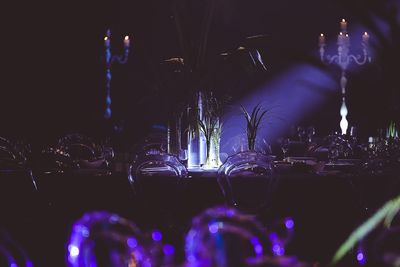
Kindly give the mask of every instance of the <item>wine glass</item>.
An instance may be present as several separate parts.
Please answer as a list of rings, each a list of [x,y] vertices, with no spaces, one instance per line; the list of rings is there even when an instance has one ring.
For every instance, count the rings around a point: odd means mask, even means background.
[[[334,142],[334,143],[329,146],[328,155],[329,163],[333,164],[334,163],[335,163],[339,156],[340,152],[340,148],[338,144]]]
[[[290,139],[288,138],[283,138],[281,142],[281,147],[283,154],[283,158],[284,160],[287,156],[287,152],[289,151],[290,143]]]
[[[186,162],[188,159],[188,153],[187,149],[181,149],[180,148],[178,157],[181,162]]]
[[[315,129],[315,127],[311,126],[307,128],[307,130],[308,142],[311,143],[312,141],[312,139],[316,132]]]
[[[303,142],[306,136],[307,136],[307,132],[305,128],[300,126],[298,126],[297,129],[297,134],[300,142]]]

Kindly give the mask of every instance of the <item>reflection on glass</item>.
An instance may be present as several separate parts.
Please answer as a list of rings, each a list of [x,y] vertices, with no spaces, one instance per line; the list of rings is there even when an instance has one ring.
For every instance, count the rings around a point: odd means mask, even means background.
[[[25,251],[21,247],[7,232],[0,229],[0,266],[19,267],[32,267],[34,266],[32,262],[28,257]]]
[[[380,228],[373,232],[359,243],[354,256],[358,265],[362,266],[366,265],[370,266],[393,267],[400,266],[400,228],[397,224],[387,228]]]
[[[293,218],[289,217],[288,217],[281,219],[274,222],[271,226],[269,230],[269,238],[272,245],[272,254],[276,256],[284,256],[286,251],[286,247],[288,243],[289,243],[293,236],[294,230],[294,222]]]
[[[186,236],[185,243],[185,251],[187,266],[217,266],[221,267],[230,266],[246,266],[246,262],[263,257],[267,253],[269,244],[263,228],[253,216],[243,214],[233,208],[217,207],[205,211],[193,219],[191,228]]]
[[[186,168],[174,155],[166,154],[156,154],[154,155],[146,155],[142,157],[139,157],[133,169],[135,177],[140,176],[148,176],[157,175],[179,177],[186,177],[188,173]]]
[[[80,169],[105,170],[109,166],[109,162],[114,156],[114,152],[111,146],[105,143],[102,144],[96,143],[88,137],[81,134],[75,133],[73,134],[69,134],[64,136],[59,139],[56,145],[47,148],[42,151],[42,160],[45,164],[42,163],[42,168],[44,168],[46,172],[51,171],[56,171],[61,172],[66,169]]]
[[[25,168],[27,160],[27,155],[30,151],[29,145],[15,143],[5,138],[0,137],[0,170],[19,170]]]
[[[267,176],[271,174],[273,170],[270,156],[259,153],[252,151],[247,151],[238,153],[229,157],[226,161],[220,168],[218,172],[220,175],[232,177],[233,176]]]
[[[118,267],[151,266],[151,258],[145,245],[146,243],[144,237],[138,228],[130,221],[115,214],[111,214],[106,212],[93,212],[86,214],[73,225],[69,242],[67,246],[67,256],[68,266],[73,267],[90,267],[94,266],[101,267]]]
[[[245,210],[249,212],[253,212],[258,210],[263,207],[269,202],[270,192],[272,189],[272,177],[273,172],[272,159],[271,157],[260,153],[250,151],[246,151],[230,156],[218,171],[218,182],[227,203]]]

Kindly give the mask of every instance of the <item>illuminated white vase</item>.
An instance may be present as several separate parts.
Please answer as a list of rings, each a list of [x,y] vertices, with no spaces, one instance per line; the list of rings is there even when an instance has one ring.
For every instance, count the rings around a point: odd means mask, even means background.
[[[190,116],[192,119],[192,124],[196,124],[198,125],[193,125],[189,126],[188,137],[188,168],[196,168],[200,167],[206,163],[207,156],[207,152],[206,139],[203,132],[199,128],[198,123],[196,120],[203,120],[203,101],[202,94],[200,91],[197,95],[196,107],[192,108],[190,112],[194,112]]]
[[[204,135],[201,131],[197,130],[195,130],[191,132],[189,130],[188,143],[188,168],[197,168],[202,166],[206,161],[206,141]]]
[[[219,168],[222,164],[221,160],[220,159],[220,135],[216,131],[213,136],[211,138],[209,147],[207,153],[206,157],[207,156],[205,164],[203,166],[204,169],[215,169]]]
[[[340,110],[340,114],[342,118],[340,122],[340,126],[342,133],[342,135],[345,135],[347,132],[348,126],[348,122],[346,118],[347,114],[348,116],[348,111],[345,102],[345,98],[343,97],[342,105]]]

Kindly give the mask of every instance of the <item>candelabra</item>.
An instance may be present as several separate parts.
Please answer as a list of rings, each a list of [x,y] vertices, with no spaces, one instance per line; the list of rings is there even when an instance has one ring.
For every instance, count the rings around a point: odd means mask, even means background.
[[[338,35],[337,42],[337,54],[332,56],[333,55],[325,55],[325,49],[326,43],[324,34],[321,33],[319,37],[319,49],[321,61],[330,64],[334,63],[338,65],[341,69],[341,75],[340,82],[342,97],[342,102],[340,110],[341,119],[340,126],[342,134],[346,134],[348,126],[348,122],[346,118],[348,114],[348,110],[346,104],[346,91],[347,81],[346,72],[350,63],[354,62],[358,65],[363,65],[369,62],[371,62],[371,58],[368,49],[369,34],[366,31],[362,36],[362,47],[363,55],[356,55],[350,54],[350,38],[347,32],[347,23],[343,18],[340,24],[341,30]]]
[[[124,45],[124,55],[113,55],[111,51],[111,31],[107,30],[106,36],[104,38],[105,53],[106,73],[106,107],[104,116],[106,119],[110,119],[112,114],[111,105],[112,101],[111,100],[111,85],[112,73],[111,71],[112,63],[116,62],[120,64],[124,64],[128,62],[130,42],[129,36],[125,36],[123,41]]]

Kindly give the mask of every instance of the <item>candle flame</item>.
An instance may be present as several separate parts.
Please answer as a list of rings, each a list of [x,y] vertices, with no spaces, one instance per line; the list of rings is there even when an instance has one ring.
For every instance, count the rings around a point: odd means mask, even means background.
[[[107,41],[108,40],[108,36],[105,36],[104,39],[104,41]]]
[[[368,36],[368,33],[366,32],[364,32],[364,35]]]
[[[323,37],[324,35],[325,34],[321,33],[320,36]]]
[[[124,40],[129,40],[129,36],[125,36]]]
[[[347,21],[344,19],[342,19],[342,22],[345,23]]]

